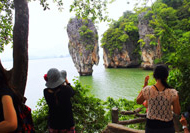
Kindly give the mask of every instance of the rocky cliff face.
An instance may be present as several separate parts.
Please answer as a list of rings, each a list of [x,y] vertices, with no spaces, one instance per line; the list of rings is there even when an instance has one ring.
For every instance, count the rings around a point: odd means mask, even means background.
[[[113,54],[110,54],[109,50],[105,48],[103,48],[103,54],[104,64],[106,68],[122,68],[133,67],[137,67],[139,64],[140,63],[138,54],[134,54],[134,50],[136,49],[136,45],[134,44],[137,42],[129,41],[125,44],[124,43],[122,50],[120,51],[117,49],[114,50]]]
[[[79,74],[82,76],[88,75],[92,75],[93,69],[92,71],[93,64],[98,65],[99,61],[99,57],[98,52],[99,52],[98,39],[97,31],[94,25],[91,20],[84,20],[75,18],[70,20],[67,26],[67,31],[69,39],[69,43],[68,45],[70,54]]]
[[[139,21],[138,27],[139,29],[139,33],[140,39],[142,39],[143,40],[145,44],[141,45],[142,57],[141,55],[142,61],[141,66],[143,67],[141,68],[148,69],[153,69],[154,62],[153,64],[153,62],[156,57],[156,46],[152,45],[150,45],[150,43],[151,41],[147,35],[151,34],[155,34],[154,33],[153,29],[149,26],[149,19],[146,18],[146,20],[144,17],[146,13],[147,12],[145,12],[141,13],[138,17]]]

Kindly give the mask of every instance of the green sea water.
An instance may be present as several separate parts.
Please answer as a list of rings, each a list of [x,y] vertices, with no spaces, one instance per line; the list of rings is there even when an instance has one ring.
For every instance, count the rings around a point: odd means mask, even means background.
[[[115,99],[121,98],[125,98],[129,100],[134,100],[134,98],[136,98],[143,85],[144,81],[144,77],[147,75],[151,75],[152,71],[149,71],[138,68],[121,68],[115,69],[111,68],[113,69],[103,69],[96,73],[96,76],[85,76],[79,77],[79,79],[83,85],[88,85],[90,88],[90,93],[103,100],[106,100],[108,96],[109,97],[113,97]]]
[[[74,79],[79,80],[82,84],[84,86],[88,85],[90,90],[88,94],[91,95],[91,94],[100,99],[105,100],[109,97],[113,97],[115,99],[121,98],[125,98],[129,100],[134,100],[137,96],[143,85],[145,76],[147,75],[151,75],[152,71],[149,71],[138,68],[130,68],[106,69],[103,64],[103,59],[101,59],[98,66],[93,66],[93,72],[92,76],[79,76],[78,72],[77,71],[71,58],[72,57],[66,57],[64,58],[53,58],[43,59],[29,60],[29,64],[27,81],[25,93],[25,97],[27,97],[27,99],[26,104],[32,108],[32,109],[36,109],[36,104],[39,99],[43,97],[43,91],[45,87],[46,89],[45,82],[45,81],[43,77],[47,72],[50,68],[56,68],[60,70],[66,70],[67,72],[67,77],[69,82],[74,86],[73,78]],[[12,62],[3,62],[4,67],[7,69],[11,69],[12,67]]]

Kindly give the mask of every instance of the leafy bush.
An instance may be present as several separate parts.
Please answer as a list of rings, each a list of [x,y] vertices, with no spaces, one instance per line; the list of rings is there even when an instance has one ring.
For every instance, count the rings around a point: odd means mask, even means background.
[[[119,109],[119,111],[132,111],[138,108],[142,108],[141,112],[139,113],[144,113],[146,112],[146,108],[142,105],[140,105],[136,103],[136,98],[134,101],[130,101],[126,99],[121,98],[116,100],[112,99],[114,98],[108,97],[105,103],[104,104],[106,105],[106,109],[108,110],[106,114],[106,116],[108,120],[108,122],[111,122],[111,112],[113,107],[115,107]],[[145,123],[141,123],[137,124],[135,124],[125,125],[130,128],[141,129],[145,129]],[[136,116],[132,115],[120,115],[119,113],[119,121],[128,120],[130,120],[136,118]]]
[[[150,20],[150,25],[154,29],[155,37],[159,38],[161,46],[162,58],[160,59],[155,59],[154,62],[155,64],[160,62],[168,64],[170,68],[170,74],[168,78],[169,83],[172,87],[177,89],[179,93],[180,103],[182,111],[186,111],[187,106],[189,105],[190,97],[189,93],[190,79],[189,72],[190,74],[190,34],[189,29],[190,31],[190,17],[189,19],[190,11],[189,13],[190,2],[185,0],[186,1],[178,0],[171,1],[167,0],[160,0],[162,1],[157,1],[151,6],[152,10],[151,10],[146,14],[151,15],[152,15],[152,20]]]
[[[48,127],[47,123],[48,115],[48,104],[47,106],[44,96],[41,100],[40,98],[39,101],[37,103],[37,109],[32,112],[32,116],[34,124],[35,131],[38,133],[45,133],[49,131],[47,131]]]
[[[190,75],[189,77],[190,71],[190,38],[189,40],[190,35],[190,31],[186,32],[185,32],[181,38],[180,38],[178,42],[179,44],[176,49],[177,49],[176,53],[172,55],[171,56],[170,61],[172,70],[171,74],[169,78],[170,83],[179,91],[180,104],[181,104],[182,111],[186,111],[187,107],[190,105],[189,100],[190,102],[190,94],[189,96],[190,88],[189,90],[190,82]]]
[[[72,99],[73,109],[75,124],[75,128],[77,132],[90,133],[99,132],[103,130],[103,129],[107,124],[107,120],[105,116],[104,117],[105,112],[103,104],[103,101],[91,95],[87,95],[88,89],[87,89],[80,84],[78,80],[75,80],[73,90],[74,88],[75,93],[74,97]],[[45,98],[43,98],[39,100],[37,104],[37,109],[32,113],[36,132],[43,133],[47,132],[48,124],[47,126],[48,112],[48,106],[46,103]]]
[[[74,85],[75,83],[75,87],[72,88],[75,90],[75,95],[72,99],[73,107],[74,119],[76,124],[75,127],[77,132],[89,133],[100,132],[101,132],[107,123],[107,120],[104,115],[105,113],[104,107],[103,105],[103,101],[89,94],[89,92],[87,95],[88,89],[81,85],[81,83],[77,80],[75,80]]]
[[[88,87],[86,87],[82,86],[80,82],[78,80],[74,80],[74,85],[76,85],[72,88],[74,89],[75,93],[74,97],[70,100],[72,100],[74,119],[75,123],[75,128],[77,132],[90,133],[98,133],[102,131],[111,120],[111,111],[113,107],[117,107],[120,110],[135,110],[136,108],[143,107],[142,105],[137,105],[136,100],[134,101],[129,101],[125,99],[121,99],[115,100],[112,98],[108,97],[106,102],[103,101],[97,98],[96,98],[88,93]],[[47,123],[48,115],[48,106],[44,98],[43,98],[38,101],[36,110],[32,112],[33,119],[36,132],[40,133],[44,133],[47,132],[48,127]],[[133,128],[140,129],[144,129],[144,124],[134,124],[132,125],[128,125],[128,127]],[[136,117],[132,115],[126,116],[121,116],[120,114],[120,120],[126,120],[133,119]],[[143,114],[145,111],[145,107],[142,111]]]

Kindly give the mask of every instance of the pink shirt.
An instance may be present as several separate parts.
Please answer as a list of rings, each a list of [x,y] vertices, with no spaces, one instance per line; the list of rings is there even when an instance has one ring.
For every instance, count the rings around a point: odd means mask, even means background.
[[[144,98],[148,101],[148,107],[147,118],[150,119],[164,121],[170,121],[174,118],[173,117],[171,106],[173,101],[177,98],[178,92],[174,89],[166,89],[163,91],[158,91],[154,88],[151,86],[146,86],[146,87],[142,89],[142,93]]]

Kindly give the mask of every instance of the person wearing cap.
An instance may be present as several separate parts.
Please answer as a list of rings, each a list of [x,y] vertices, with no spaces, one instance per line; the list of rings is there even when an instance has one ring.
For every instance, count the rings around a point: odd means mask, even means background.
[[[44,80],[45,78],[47,88],[44,89],[44,96],[49,108],[48,117],[48,123],[49,133],[53,133],[64,132],[75,133],[74,124],[73,114],[72,109],[72,104],[70,100],[71,98],[74,94],[73,88],[70,85],[66,77],[66,71],[62,70],[62,72],[55,68],[51,68],[44,76]]]

